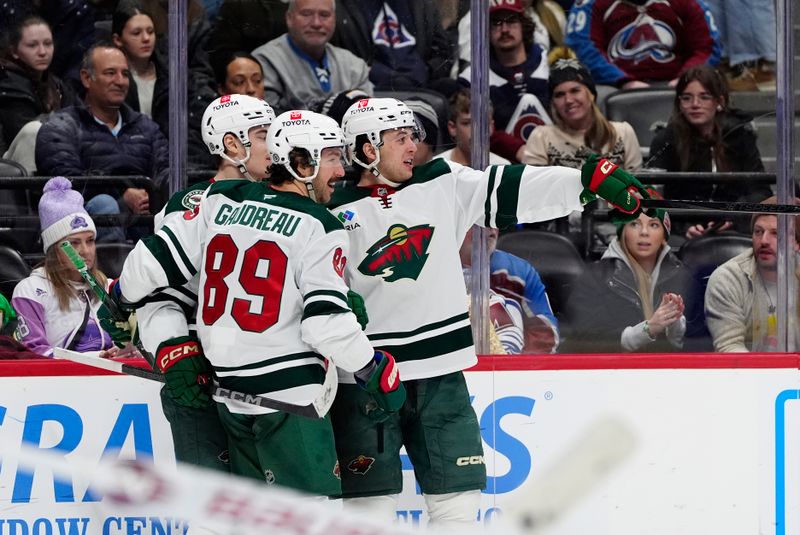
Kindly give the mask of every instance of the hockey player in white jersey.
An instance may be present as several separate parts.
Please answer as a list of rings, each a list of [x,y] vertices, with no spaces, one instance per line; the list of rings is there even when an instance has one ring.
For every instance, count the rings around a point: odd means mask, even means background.
[[[368,410],[372,401],[349,384],[342,384],[331,412],[336,439],[346,507],[367,507],[393,519],[397,495],[403,486],[399,449],[405,445],[426,502],[431,525],[441,530],[474,527],[486,476],[479,425],[471,404],[462,371],[477,362],[467,310],[467,298],[459,255],[460,245],[472,224],[501,228],[521,222],[535,222],[561,217],[581,208],[581,171],[560,167],[492,166],[482,172],[442,159],[414,168],[413,157],[424,134],[406,104],[393,98],[370,98],[354,103],[343,116],[342,127],[352,160],[362,169],[357,187],[338,189],[329,207],[344,224],[350,239],[351,258],[345,267],[345,278],[350,287],[364,297],[370,319],[366,331],[374,346],[394,354],[409,396],[400,411],[376,424],[376,412]],[[590,190],[625,199],[620,206],[631,212],[639,208],[628,192],[624,179],[599,175],[594,178]]]
[[[227,440],[216,409],[203,384],[211,372],[194,329],[198,276],[194,276],[184,285],[164,288],[142,300],[136,312],[139,336],[146,350],[156,357],[156,363],[169,363],[169,367],[161,368],[167,382],[161,392],[161,401],[165,416],[170,424],[177,460],[209,468],[225,471],[229,470]],[[207,106],[202,121],[202,138],[210,153],[220,157],[217,172],[208,180],[193,185],[173,195],[165,206],[155,217],[155,228],[195,207],[206,189],[214,182],[232,179],[246,179],[260,181],[266,178],[271,163],[266,140],[268,128],[276,116],[268,102],[245,95],[232,94],[217,98]],[[116,343],[123,344],[130,340],[130,331],[116,324],[105,307],[102,312],[104,328],[113,334]],[[176,361],[163,358],[172,351],[193,356]]]
[[[261,395],[300,405],[308,403],[319,395],[326,365],[322,355],[354,376],[380,410],[394,413],[406,398],[391,354],[374,351],[348,306],[342,273],[347,261],[347,237],[340,222],[322,206],[309,199],[310,192],[319,200],[329,199],[333,183],[344,174],[342,166],[343,138],[337,124],[329,118],[306,111],[290,111],[277,117],[268,131],[268,145],[273,161],[269,182],[219,181],[206,190],[199,205],[164,223],[155,235],[140,242],[127,259],[114,293],[121,301],[138,302],[159,287],[181,285],[199,272],[197,331],[206,356],[221,387]],[[338,496],[341,490],[330,418],[310,419],[226,399],[218,400],[217,407],[229,441],[231,472],[318,495]],[[179,361],[197,357],[171,354],[169,358]]]

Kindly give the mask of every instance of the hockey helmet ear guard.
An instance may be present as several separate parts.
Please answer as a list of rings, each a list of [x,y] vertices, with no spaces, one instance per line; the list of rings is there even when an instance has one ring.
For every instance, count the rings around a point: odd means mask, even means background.
[[[225,150],[223,142],[224,137],[229,133],[235,135],[248,148],[251,144],[249,137],[249,129],[260,126],[269,127],[275,119],[275,114],[271,106],[265,101],[245,95],[233,94],[219,97],[210,103],[203,114],[201,130],[203,141],[211,154],[224,155]]]
[[[284,166],[294,178],[303,182],[310,183],[317,175],[322,162],[322,151],[328,148],[340,148],[344,154],[345,140],[338,124],[332,119],[324,115],[304,110],[290,110],[279,115],[275,120],[267,135],[267,144],[273,163]],[[292,166],[290,154],[293,149],[302,149],[306,151],[309,159],[309,163],[314,169],[313,175],[308,177],[299,176],[297,172]]]

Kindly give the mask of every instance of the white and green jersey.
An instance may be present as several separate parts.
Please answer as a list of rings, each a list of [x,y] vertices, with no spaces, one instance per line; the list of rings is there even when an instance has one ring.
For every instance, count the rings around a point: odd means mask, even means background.
[[[323,355],[350,373],[364,367],[373,356],[373,349],[348,307],[343,272],[347,261],[347,236],[340,223],[324,207],[295,193],[278,192],[266,184],[240,180],[217,181],[205,193],[199,205],[179,218],[169,218],[155,234],[140,242],[127,258],[120,280],[125,299],[135,302],[164,287],[178,287],[199,273],[197,329],[206,356],[212,366],[223,388],[267,396],[297,404],[307,404],[319,394],[324,377]],[[225,400],[232,413],[262,413],[270,410]]]
[[[141,301],[136,312],[139,336],[144,346],[151,354],[155,355],[160,344],[174,337],[185,336],[195,332],[195,312],[197,300],[197,292],[199,277],[195,276],[185,284],[174,288],[170,287],[163,288]],[[168,202],[154,218],[154,228],[157,230],[172,218],[180,218],[186,210],[191,210],[200,203],[203,193],[214,183],[213,179],[195,184],[173,195]]]
[[[413,178],[398,188],[383,186],[345,188],[337,191],[329,207],[349,232],[351,257],[346,267],[346,279],[350,288],[363,296],[369,316],[366,332],[374,347],[390,352],[399,364],[403,381],[433,377],[470,367],[477,361],[468,314],[468,299],[458,250],[468,229],[475,223],[488,227],[504,228],[520,222],[537,222],[564,216],[582,207],[579,198],[582,187],[578,170],[563,167],[491,166],[485,171],[478,171],[441,159],[415,168]]]

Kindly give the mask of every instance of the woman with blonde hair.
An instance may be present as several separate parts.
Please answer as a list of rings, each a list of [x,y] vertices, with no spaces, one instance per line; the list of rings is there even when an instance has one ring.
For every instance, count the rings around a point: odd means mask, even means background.
[[[689,273],[667,244],[670,230],[669,215],[663,210],[651,210],[630,221],[617,221],[617,234],[600,260],[590,265],[576,283],[567,305],[568,333],[564,351],[583,349],[593,352],[649,352],[674,351],[682,348],[687,327],[684,299],[692,287]]]
[[[580,168],[589,156],[595,153],[632,172],[636,172],[641,168],[642,158],[638,140],[632,126],[626,122],[608,121],[603,115],[596,103],[597,94],[594,82],[588,70],[575,59],[560,59],[552,65],[548,82],[550,93],[551,116],[555,124],[538,126],[528,139],[523,152],[523,163],[544,166],[558,165],[575,168]]]
[[[12,304],[17,313],[18,324],[15,337],[30,350],[44,356],[52,356],[55,346],[82,352],[98,351],[101,357],[109,357],[116,353],[111,337],[101,328],[96,314],[101,304],[59,245],[68,240],[86,263],[93,276],[105,286],[107,279],[97,267],[95,242],[96,228],[85,209],[82,195],[71,188],[71,182],[63,177],[55,177],[45,184],[39,208],[45,259],[29,276],[18,283],[13,293]]]

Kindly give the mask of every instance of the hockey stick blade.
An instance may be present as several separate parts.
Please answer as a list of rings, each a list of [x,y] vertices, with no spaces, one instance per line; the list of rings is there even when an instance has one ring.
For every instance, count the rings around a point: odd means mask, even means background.
[[[252,394],[248,394],[220,387],[216,382],[210,392],[214,398],[227,399],[239,402],[310,418],[323,418],[329,410],[335,397],[338,386],[338,378],[335,367],[329,362],[325,378],[320,395],[308,405],[297,405],[266,397]],[[120,362],[61,348],[54,348],[54,356],[59,359],[67,360],[97,368],[137,377],[157,382],[164,383],[165,379],[162,374]]]
[[[505,523],[516,535],[537,534],[544,533],[550,526],[584,496],[606,479],[611,471],[629,457],[636,447],[636,441],[632,430],[626,423],[616,418],[608,416],[596,420],[550,464],[541,475],[522,488],[513,503],[506,507]]]
[[[800,205],[768,204],[740,202],[721,202],[719,201],[683,200],[642,199],[641,204],[645,208],[680,209],[700,211],[721,211],[739,213],[762,214],[800,214]]]

